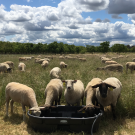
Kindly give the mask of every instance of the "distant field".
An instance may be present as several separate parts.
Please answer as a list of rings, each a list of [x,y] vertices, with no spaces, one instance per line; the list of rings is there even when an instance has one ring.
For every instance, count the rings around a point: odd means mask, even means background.
[[[90,55],[86,54],[79,54],[88,60],[84,62],[77,60],[73,60],[63,59],[65,60],[59,60],[59,55],[53,55],[56,57],[50,61],[49,65],[46,69],[42,69],[41,65],[34,62],[34,59],[30,61],[25,61],[26,67],[26,71],[21,73],[18,69],[18,62],[19,64],[18,58],[22,56],[33,56],[37,57],[37,55],[0,55],[0,63],[8,60],[13,61],[15,66],[14,70],[10,74],[6,73],[0,73],[0,130],[0,135],[9,135],[7,134],[14,135],[30,135],[28,134],[37,135],[41,135],[41,133],[37,133],[35,132],[22,121],[23,116],[22,115],[22,109],[20,104],[14,103],[14,115],[10,116],[9,118],[5,118],[5,89],[6,85],[10,82],[18,82],[26,85],[34,89],[39,106],[44,104],[45,99],[44,98],[44,91],[47,85],[50,80],[49,74],[50,70],[54,67],[59,67],[60,61],[63,61],[68,64],[68,69],[62,69],[62,79],[78,79],[83,82],[85,87],[92,78],[98,77],[103,80],[109,77],[116,77],[121,81],[122,85],[122,90],[121,97],[117,105],[116,112],[117,116],[117,120],[113,121],[111,112],[109,107],[107,107],[103,118],[100,123],[99,131],[93,135],[131,135],[135,134],[135,77],[135,71],[131,74],[129,70],[127,75],[125,71],[125,66],[126,62],[132,61],[132,58],[135,58],[135,54],[129,53],[123,54],[124,58],[117,59],[116,61],[124,66],[124,70],[123,73],[115,72],[96,71],[96,68],[105,66],[105,64],[101,63],[99,56],[103,56],[104,54]],[[50,134],[55,135],[74,135],[75,133],[62,132],[58,131]],[[113,53],[109,53],[105,55],[110,58],[113,57],[117,57],[118,55]],[[65,104],[64,96],[62,95],[61,104]],[[83,135],[88,133],[81,132],[75,135]],[[42,58],[46,56],[41,54]],[[124,57],[129,54],[128,58]],[[78,54],[73,54],[74,57]],[[10,113],[10,106],[9,108],[9,115]],[[85,104],[85,99],[84,102]]]

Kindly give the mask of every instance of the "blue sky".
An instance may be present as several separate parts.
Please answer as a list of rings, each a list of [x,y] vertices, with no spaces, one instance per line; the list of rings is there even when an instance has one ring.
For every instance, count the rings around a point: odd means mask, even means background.
[[[25,42],[40,43],[38,42],[46,43],[50,43],[54,41],[78,45],[83,45],[87,44],[92,45],[98,45],[102,42],[106,41],[110,41],[110,45],[117,43],[135,45],[135,0],[75,0],[11,0],[13,1],[5,0],[0,0],[0,41],[21,42]]]

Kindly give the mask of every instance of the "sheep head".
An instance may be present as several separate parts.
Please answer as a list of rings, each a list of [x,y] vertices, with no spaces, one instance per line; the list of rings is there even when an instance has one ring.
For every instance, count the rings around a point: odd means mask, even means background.
[[[109,88],[111,88],[115,89],[116,87],[110,84],[108,84],[104,82],[103,82],[99,84],[97,84],[92,86],[92,88],[96,88],[99,87],[100,94],[102,98],[106,98],[107,96],[107,92]]]
[[[73,84],[77,82],[77,80],[64,80],[61,82],[65,82],[66,83],[66,87],[68,91],[73,89]]]

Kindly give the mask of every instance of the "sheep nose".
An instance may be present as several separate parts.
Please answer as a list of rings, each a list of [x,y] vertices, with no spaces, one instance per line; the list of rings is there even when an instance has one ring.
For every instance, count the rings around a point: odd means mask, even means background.
[[[70,87],[66,87],[69,89],[70,89]]]
[[[107,96],[106,93],[103,93],[102,96],[104,98],[108,97]]]

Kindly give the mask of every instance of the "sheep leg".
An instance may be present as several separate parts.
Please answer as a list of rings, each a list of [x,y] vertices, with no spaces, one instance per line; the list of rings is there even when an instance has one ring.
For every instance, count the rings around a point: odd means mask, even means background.
[[[22,104],[23,114],[23,121],[27,120],[26,119],[26,110],[25,105]]]
[[[115,106],[111,104],[111,105],[113,116],[114,121],[116,119],[115,110]]]
[[[60,96],[59,94],[58,105],[60,105],[61,94]]]
[[[103,112],[104,112],[104,108],[100,103],[100,107]]]
[[[8,112],[9,102],[10,99],[8,98],[6,98],[6,116],[8,116]]]
[[[11,99],[10,105],[11,107],[11,114],[13,114],[13,105],[14,101]]]
[[[55,107],[57,104],[57,100],[55,100]]]

